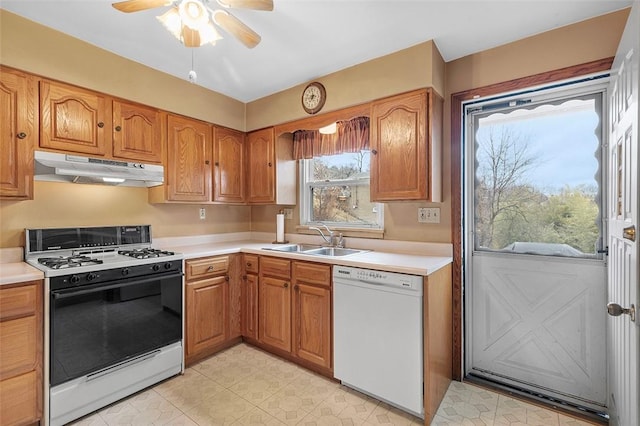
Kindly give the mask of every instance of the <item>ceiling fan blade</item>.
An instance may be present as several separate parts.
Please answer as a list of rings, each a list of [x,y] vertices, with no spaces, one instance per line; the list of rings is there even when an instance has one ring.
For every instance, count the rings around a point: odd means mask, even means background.
[[[224,10],[215,10],[213,13],[214,22],[227,32],[233,35],[248,48],[252,48],[258,45],[262,38],[254,31],[239,20]]]
[[[171,3],[171,0],[127,0],[111,4],[114,8],[122,12],[128,13],[140,11],[154,8],[166,5]]]
[[[224,7],[248,9],[268,11],[272,11],[274,7],[273,4],[273,0],[217,0],[219,4]]]
[[[186,25],[182,25],[182,32],[181,32],[183,44],[187,47],[200,47],[200,35],[198,30],[193,29]]]

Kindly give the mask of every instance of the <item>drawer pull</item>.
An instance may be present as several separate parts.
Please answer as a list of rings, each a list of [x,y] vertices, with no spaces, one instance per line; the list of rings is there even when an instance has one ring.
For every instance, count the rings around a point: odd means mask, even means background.
[[[229,275],[225,275],[225,281],[229,281],[230,279]]]
[[[284,288],[288,288],[289,284],[290,283],[285,282],[283,286]]]
[[[17,138],[20,139],[25,139],[27,136],[27,134],[23,132],[21,132],[17,134]]]
[[[252,263],[248,262],[250,263],[248,263],[245,265],[249,268],[252,267]]]
[[[98,122],[97,125],[99,128],[103,128],[104,127],[104,123],[102,122]]]
[[[208,272],[215,270],[214,269],[213,265],[210,265],[207,269]]]

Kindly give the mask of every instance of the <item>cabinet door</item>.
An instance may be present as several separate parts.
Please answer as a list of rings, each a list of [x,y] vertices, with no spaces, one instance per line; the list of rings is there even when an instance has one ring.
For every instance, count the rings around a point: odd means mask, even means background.
[[[229,287],[226,275],[186,284],[186,303],[187,357],[191,357],[224,342],[227,338],[228,322],[228,312],[227,314]]]
[[[331,293],[329,289],[304,284],[296,283],[294,287],[294,307],[293,316],[294,338],[294,352],[297,357],[309,361],[326,368],[331,368],[331,343],[332,339],[331,330]]]
[[[259,322],[258,326],[259,334],[259,341],[277,348],[290,352],[291,350],[291,309],[290,288],[289,281],[270,277],[261,277],[259,283]]]
[[[140,105],[114,100],[112,104],[113,122],[113,157],[120,158],[141,162],[162,163],[162,151],[164,135],[162,119],[162,113],[155,109]]]
[[[104,97],[97,93],[67,85],[46,81],[40,81],[40,119],[41,127],[40,146],[44,148],[94,155],[105,155],[105,135],[110,135],[110,126],[106,119],[106,102]]]
[[[267,204],[275,202],[275,141],[273,128],[269,128],[249,133],[247,139],[247,202],[257,204]]]
[[[244,184],[245,180],[244,169],[244,133],[226,128],[216,128],[214,138],[213,158],[214,164],[213,174],[214,182],[214,188],[213,197],[214,201],[225,202],[240,203],[244,202]]]
[[[426,91],[421,91],[385,99],[372,104],[370,135],[371,153],[371,201],[410,200],[426,200],[429,194],[427,193],[428,155],[426,132],[427,114]]]
[[[171,201],[210,201],[211,173],[210,165],[211,149],[211,130],[208,124],[182,117],[170,115],[168,119],[167,162],[166,170],[167,186],[167,199]]]
[[[22,73],[4,68],[0,68],[0,153],[0,197],[32,199],[33,167],[33,149],[38,138],[37,105],[37,85],[32,77]]]
[[[242,298],[243,302],[242,319],[243,336],[244,336],[258,340],[258,277],[253,274],[247,274],[243,276]]]

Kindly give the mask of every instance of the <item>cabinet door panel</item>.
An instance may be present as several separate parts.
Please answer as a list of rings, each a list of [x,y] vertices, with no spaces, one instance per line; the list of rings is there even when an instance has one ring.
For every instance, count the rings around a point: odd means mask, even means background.
[[[37,330],[38,325],[36,316],[34,315],[7,321],[0,322],[0,343],[3,347],[0,359],[0,380],[34,370],[37,366],[36,352],[38,331]]]
[[[163,136],[162,113],[154,108],[113,100],[113,156],[140,162],[162,163],[162,156]]]
[[[44,148],[96,155],[105,155],[105,134],[109,134],[110,126],[105,120],[105,98],[100,94],[61,84],[47,81],[40,81],[40,87],[41,131],[40,146]]]
[[[172,201],[210,201],[211,173],[210,169],[211,131],[208,124],[176,116],[168,116],[168,139],[167,143],[168,163],[166,168],[168,189],[167,198]]]
[[[371,199],[375,201],[400,200],[427,200],[427,166],[429,162],[426,137],[427,108],[426,103],[426,91],[375,102],[372,107],[371,122]]]
[[[331,291],[327,288],[323,288],[297,283],[294,288],[294,317],[295,355],[301,358],[326,368],[331,368]]]
[[[247,140],[247,203],[266,204],[275,202],[275,141],[273,128],[269,128],[249,133]]]
[[[33,148],[38,138],[37,97],[37,85],[32,77],[16,71],[5,69],[0,69],[0,153],[0,197],[15,198],[32,198],[33,160]]]
[[[244,202],[244,184],[245,180],[244,171],[244,133],[224,128],[216,128],[214,140],[214,201],[240,203]]]
[[[222,343],[227,339],[228,317],[227,311],[228,303],[228,282],[225,276],[210,279],[187,284],[187,355],[191,356]]]
[[[254,339],[258,339],[258,275],[246,274],[244,280],[242,290],[243,308],[242,313],[243,335]]]
[[[0,385],[0,407],[2,407],[1,415],[2,425],[23,425],[37,422],[40,416],[38,393],[34,390],[43,385],[38,382],[38,374],[34,371],[5,380]]]
[[[291,351],[291,314],[290,286],[288,281],[269,277],[261,277],[259,284],[259,340],[264,343],[289,352]]]

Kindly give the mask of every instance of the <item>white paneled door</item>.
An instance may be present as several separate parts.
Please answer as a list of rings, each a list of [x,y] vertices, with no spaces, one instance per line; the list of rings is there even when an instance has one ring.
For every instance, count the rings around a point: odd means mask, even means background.
[[[609,398],[610,424],[617,426],[640,426],[640,390],[639,385],[640,363],[640,287],[638,248],[639,243],[637,234],[639,210],[639,138],[638,127],[639,123],[640,47],[640,3],[635,2],[628,20],[614,63],[609,92],[610,96],[609,173],[610,186],[608,207],[609,221],[609,242],[610,258],[608,292],[608,310],[610,314],[608,321]]]

